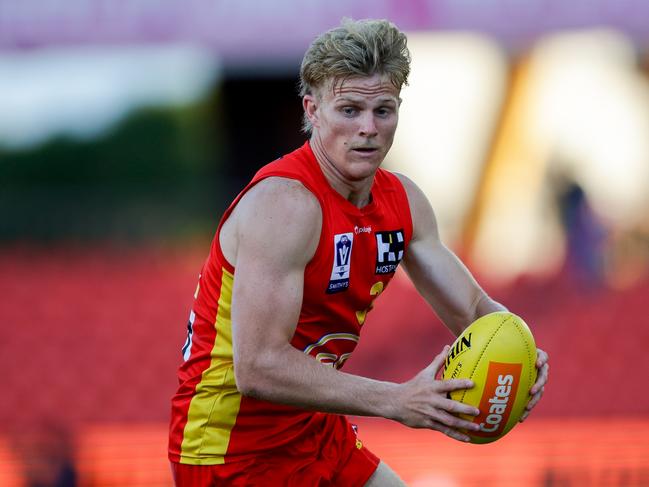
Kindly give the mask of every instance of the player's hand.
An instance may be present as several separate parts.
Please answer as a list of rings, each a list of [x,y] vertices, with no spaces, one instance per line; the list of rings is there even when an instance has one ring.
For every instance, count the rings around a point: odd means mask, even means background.
[[[459,413],[476,417],[480,411],[476,408],[447,398],[448,392],[475,387],[473,381],[465,379],[439,380],[435,379],[445,361],[450,347],[447,345],[431,364],[409,381],[400,385],[396,406],[398,411],[394,418],[405,425],[415,428],[427,428],[439,431],[458,441],[469,441],[469,437],[461,430],[478,431],[480,426],[455,416]]]
[[[549,358],[548,354],[544,351],[537,348],[537,359],[535,364],[538,371],[537,381],[530,390],[530,395],[532,396],[527,406],[525,411],[521,417],[520,422],[523,422],[529,415],[531,411],[540,400],[544,392],[544,387],[548,380],[549,372],[549,366],[548,362]]]

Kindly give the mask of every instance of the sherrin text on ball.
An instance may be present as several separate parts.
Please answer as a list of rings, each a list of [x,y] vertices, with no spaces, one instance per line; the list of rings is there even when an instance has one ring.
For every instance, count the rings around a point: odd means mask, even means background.
[[[537,373],[535,365],[537,354],[536,346],[529,327],[521,318],[509,312],[494,312],[481,317],[464,330],[451,347],[446,360],[443,375],[443,379],[471,379],[476,385],[471,389],[455,391],[449,394],[452,399],[477,407],[481,413],[475,417],[461,415],[463,418],[480,425],[480,431],[468,432],[472,443],[487,443],[492,442],[504,436],[518,423],[530,399],[529,390],[536,381]]]

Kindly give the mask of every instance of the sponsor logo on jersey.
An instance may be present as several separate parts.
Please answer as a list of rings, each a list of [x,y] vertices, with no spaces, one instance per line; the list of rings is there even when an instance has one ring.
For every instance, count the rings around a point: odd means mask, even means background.
[[[486,437],[498,436],[504,430],[514,405],[522,369],[522,364],[490,362],[484,389],[479,408],[481,414],[474,418],[473,422],[480,425],[480,430],[472,433],[477,436]]]
[[[377,254],[375,274],[389,274],[395,272],[400,261],[402,260],[405,248],[405,242],[403,230],[392,231],[376,232]]]
[[[360,226],[355,226],[354,231],[355,234],[357,235],[363,233],[371,233],[372,231],[372,227],[370,226],[358,227]]]
[[[330,280],[326,292],[327,294],[331,294],[344,291],[349,287],[350,267],[353,239],[354,234],[350,232],[348,233],[338,234],[334,235],[334,254],[333,265]]]

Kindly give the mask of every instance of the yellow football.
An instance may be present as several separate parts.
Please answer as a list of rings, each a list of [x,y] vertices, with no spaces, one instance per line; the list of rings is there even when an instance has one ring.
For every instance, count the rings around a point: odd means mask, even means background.
[[[509,312],[494,312],[481,317],[467,327],[452,345],[445,361],[443,379],[471,379],[476,384],[472,389],[455,391],[450,394],[451,399],[476,407],[481,411],[477,417],[459,415],[465,419],[481,425],[480,432],[466,432],[471,439],[471,443],[490,443],[504,436],[518,423],[530,399],[529,390],[536,381],[537,371],[535,364],[537,353],[535,342],[529,328],[521,318]]]

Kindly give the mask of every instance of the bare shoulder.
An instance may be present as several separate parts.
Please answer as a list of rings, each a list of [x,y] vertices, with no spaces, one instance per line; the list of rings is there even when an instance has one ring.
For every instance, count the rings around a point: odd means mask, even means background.
[[[398,173],[394,173],[403,185],[407,195],[413,222],[413,237],[415,240],[427,237],[432,237],[437,238],[437,224],[435,215],[431,205],[427,197],[417,184],[405,175]]]
[[[234,265],[242,252],[268,255],[269,257],[276,253],[285,253],[299,260],[303,258],[310,260],[314,253],[318,243],[322,224],[322,211],[317,198],[297,180],[279,177],[269,177],[256,184],[242,197],[229,218],[224,224],[220,236],[223,251],[227,259]]]
[[[394,172],[393,174],[399,179],[403,186],[406,192],[409,201],[411,205],[416,204],[420,204],[423,202],[427,203],[428,201],[422,190],[419,187],[414,181],[408,177],[400,173]]]
[[[298,180],[281,177],[269,177],[264,179],[251,188],[243,197],[238,206],[243,207],[254,207],[259,210],[266,209],[273,213],[279,210],[284,213],[289,213],[293,216],[306,218],[315,216],[316,213],[321,213],[320,205],[316,197]]]

